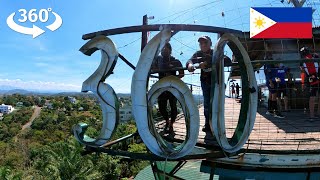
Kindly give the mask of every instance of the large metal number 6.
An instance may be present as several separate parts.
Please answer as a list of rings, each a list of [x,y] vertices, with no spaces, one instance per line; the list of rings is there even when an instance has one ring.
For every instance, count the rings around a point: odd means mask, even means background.
[[[94,93],[97,97],[99,101],[102,110],[103,120],[103,125],[99,137],[96,139],[90,137],[84,134],[88,126],[88,124],[80,123],[73,128],[74,134],[76,138],[80,143],[91,146],[100,146],[106,143],[110,138],[119,121],[119,106],[118,99],[112,87],[105,83],[104,82],[107,77],[111,74],[115,66],[118,57],[118,53],[114,43],[108,38],[104,36],[98,36],[88,41],[85,45],[80,48],[80,51],[86,55],[92,55],[95,51],[100,50],[102,55],[100,64],[98,68],[88,79],[83,82],[82,88],[82,92],[86,92],[90,91]]]
[[[199,113],[195,103],[191,92],[185,84],[179,79],[175,77],[167,77],[160,80],[152,87],[147,94],[147,85],[149,73],[153,59],[157,56],[164,45],[169,39],[171,35],[171,31],[168,29],[164,29],[148,42],[141,55],[137,66],[133,76],[131,91],[132,95],[133,113],[138,129],[140,135],[142,139],[151,152],[161,157],[172,159],[176,159],[184,156],[191,152],[197,141],[199,126]],[[163,140],[154,127],[150,109],[155,102],[158,96],[165,91],[170,91],[179,101],[183,107],[183,110],[185,115],[187,127],[187,136],[185,142],[176,147],[172,144]]]
[[[240,150],[245,143],[246,143],[253,128],[255,120],[257,108],[257,84],[254,73],[252,65],[249,57],[246,51],[242,45],[238,38],[231,34],[223,34],[216,44],[214,51],[213,64],[213,88],[212,115],[212,121],[211,121],[214,134],[219,144],[223,150],[230,153],[234,153]],[[223,69],[224,65],[223,58],[224,52],[224,48],[227,42],[228,42],[232,45],[232,49],[236,55],[241,70],[243,95],[242,96],[241,107],[238,124],[233,136],[229,143],[226,135],[224,111],[225,90],[224,79],[224,73]]]

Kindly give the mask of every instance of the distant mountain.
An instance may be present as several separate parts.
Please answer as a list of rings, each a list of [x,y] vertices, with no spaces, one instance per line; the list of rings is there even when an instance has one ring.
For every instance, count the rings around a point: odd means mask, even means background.
[[[22,94],[23,95],[32,94],[32,92],[22,89],[11,89],[13,90],[9,90],[3,93],[8,95],[15,94]]]
[[[7,92],[7,90],[0,90],[0,95],[2,94],[6,94],[4,93]]]
[[[21,94],[22,95],[66,95],[64,96],[78,95],[82,93],[80,92],[63,92],[54,90],[50,91],[45,91],[33,90],[29,90],[17,88],[10,86],[0,86],[0,94],[3,95]]]
[[[57,96],[76,96],[81,95],[79,96],[84,95],[90,94],[92,93],[88,93],[76,92],[59,92],[55,93],[52,93],[52,95]]]
[[[2,85],[0,85],[0,91],[7,91],[15,89],[20,89],[20,88],[12,86]]]

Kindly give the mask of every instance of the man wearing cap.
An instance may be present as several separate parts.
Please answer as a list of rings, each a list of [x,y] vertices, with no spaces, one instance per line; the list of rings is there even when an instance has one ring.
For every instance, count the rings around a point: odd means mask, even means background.
[[[193,54],[193,55],[190,60],[186,63],[186,66],[189,72],[194,72],[196,68],[195,68],[194,64],[199,64],[199,68],[201,69],[201,77],[200,75],[201,87],[203,92],[204,104],[204,108],[205,124],[202,130],[203,131],[207,133],[207,132],[211,132],[211,129],[209,123],[209,114],[210,102],[211,80],[211,76],[212,72],[211,68],[212,64],[212,60],[213,50],[211,49],[212,43],[212,42],[209,36],[203,36],[198,39],[200,50]]]
[[[176,70],[171,70],[170,72],[170,69],[181,67],[182,69],[182,65],[180,61],[171,56],[172,50],[170,43],[166,43],[164,47],[161,51],[161,55],[156,58],[153,62],[152,67],[153,70],[166,70],[166,72],[159,72],[159,79],[172,75],[181,78],[185,75],[183,70],[178,70],[179,74],[177,76],[176,74]],[[177,100],[175,96],[171,93],[167,91],[164,91],[158,98],[159,111],[163,118],[165,119],[166,123],[164,130],[164,131],[169,133],[173,133],[173,124],[175,121],[178,113],[177,110]],[[167,109],[167,104],[169,100],[169,102],[171,111],[170,115],[171,119],[171,121],[169,121],[169,115]]]

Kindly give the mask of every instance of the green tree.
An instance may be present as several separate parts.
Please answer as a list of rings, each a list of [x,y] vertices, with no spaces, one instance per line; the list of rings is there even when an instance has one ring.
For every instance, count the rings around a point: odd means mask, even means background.
[[[86,103],[82,103],[81,106],[81,108],[82,106],[84,111],[88,111],[89,109],[89,105]]]
[[[7,166],[2,166],[4,167],[0,167],[0,179],[3,180],[18,180],[22,179],[22,173],[19,173]]]
[[[109,179],[115,179],[120,176],[120,171],[117,167],[117,160],[110,158],[104,158],[104,160],[108,160],[104,163],[98,159],[93,159],[93,156],[81,156],[82,147],[74,140],[70,140],[66,142],[58,142],[42,148],[38,150],[34,150],[31,154],[31,158],[33,159],[33,167],[40,172],[41,176],[48,177],[52,179],[104,179],[104,177],[112,177]],[[103,169],[107,167],[110,169]],[[105,173],[106,170],[109,173]]]
[[[64,112],[59,112],[57,120],[58,123],[62,122],[67,120],[67,117]]]
[[[79,150],[75,147],[63,142],[59,142],[53,144],[49,146],[45,146],[38,151],[39,152],[34,152],[36,157],[32,157],[34,162],[33,161],[34,168],[38,170],[42,175],[51,179],[86,179],[86,177],[91,177],[91,179],[97,179],[102,177],[98,173],[98,172],[93,169],[93,163],[81,157]]]

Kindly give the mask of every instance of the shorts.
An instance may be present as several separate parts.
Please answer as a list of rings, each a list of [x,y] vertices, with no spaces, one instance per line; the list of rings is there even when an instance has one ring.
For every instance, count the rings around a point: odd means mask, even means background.
[[[272,94],[276,93],[276,88],[274,87],[275,88],[271,88],[269,81],[267,81],[267,86],[270,93]],[[276,82],[273,82],[274,86],[276,86]]]
[[[281,98],[281,94],[282,92],[283,96],[287,96],[286,85],[284,84],[276,83],[275,87],[276,86],[277,97],[280,98]]]

